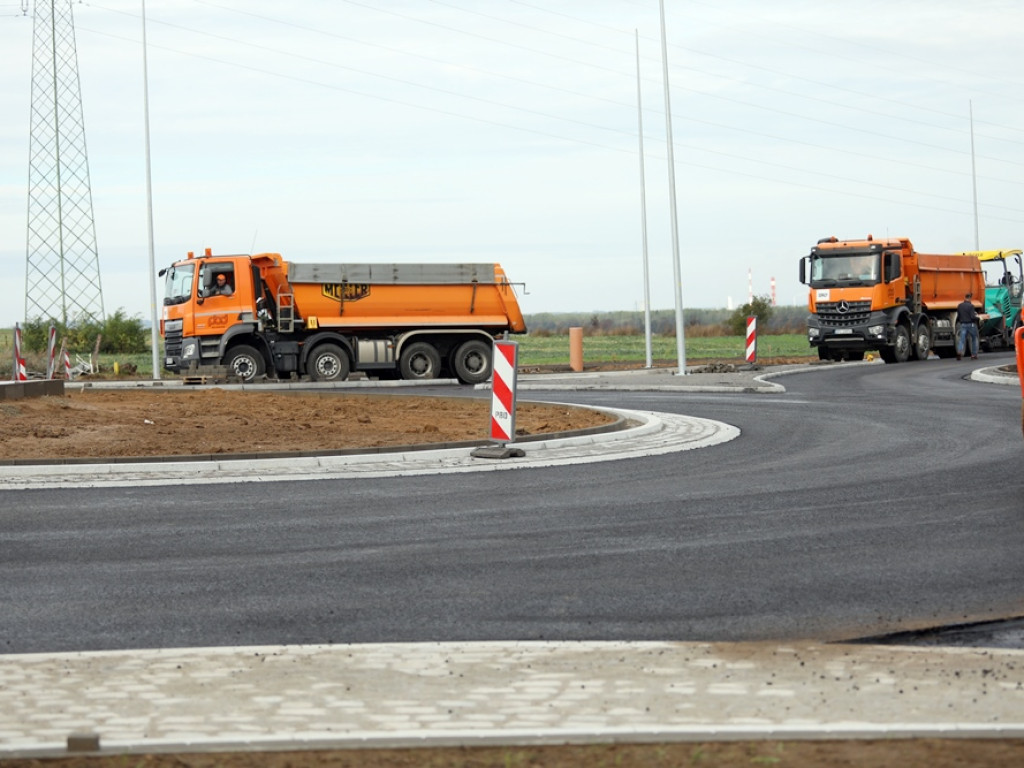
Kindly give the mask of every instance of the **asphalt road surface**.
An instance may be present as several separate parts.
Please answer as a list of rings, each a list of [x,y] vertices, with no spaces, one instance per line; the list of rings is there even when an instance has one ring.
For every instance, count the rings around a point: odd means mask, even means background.
[[[846,639],[1024,614],[1024,514],[1019,390],[964,380],[964,363],[936,361],[819,370],[785,377],[786,395],[629,392],[529,393],[529,397],[678,413],[720,420],[741,428],[741,437],[720,446],[660,456],[559,468],[360,480],[65,490],[0,490],[0,653],[174,647],[394,641],[632,639],[697,641]]]

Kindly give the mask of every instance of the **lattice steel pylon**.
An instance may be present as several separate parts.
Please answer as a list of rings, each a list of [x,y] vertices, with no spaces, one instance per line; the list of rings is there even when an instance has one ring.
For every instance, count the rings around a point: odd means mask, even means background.
[[[31,105],[25,320],[58,320],[69,326],[85,320],[103,321],[104,315],[83,114],[71,0],[38,0],[34,5]]]

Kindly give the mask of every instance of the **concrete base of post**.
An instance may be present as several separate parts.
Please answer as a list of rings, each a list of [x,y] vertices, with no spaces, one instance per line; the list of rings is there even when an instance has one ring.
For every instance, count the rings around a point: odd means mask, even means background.
[[[493,445],[476,448],[471,452],[471,456],[477,458],[499,459],[516,458],[521,458],[526,455],[524,450],[506,445]]]

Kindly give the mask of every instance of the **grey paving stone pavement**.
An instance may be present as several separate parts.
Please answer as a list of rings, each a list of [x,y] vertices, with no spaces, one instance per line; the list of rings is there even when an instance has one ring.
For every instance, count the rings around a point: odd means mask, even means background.
[[[111,753],[260,749],[296,749],[544,743],[762,738],[1024,737],[1024,652],[833,645],[808,643],[744,644],[629,642],[491,642],[223,648],[0,656],[0,757],[66,755],[69,736]]]
[[[59,756],[74,748],[113,754],[181,751],[290,749],[770,738],[893,738],[926,736],[1024,738],[1024,650],[990,648],[906,647],[815,643],[491,642],[166,649],[105,652],[0,655],[0,757]],[[280,472],[287,476],[374,476],[404,472],[475,471],[598,460],[693,448],[728,441],[739,433],[729,425],[663,414],[628,412],[637,425],[621,432],[531,444],[523,460],[471,460],[464,451],[408,452],[386,456],[299,460],[294,465],[257,466],[249,474],[212,462],[174,462],[185,466],[147,465],[118,468],[64,466],[39,474],[34,467],[0,467],[0,489],[59,484],[168,483],[168,473],[183,471],[196,482],[215,482],[226,470],[248,480]],[[665,372],[520,378],[521,388],[689,388],[704,391],[781,392],[781,386],[757,371],[678,376]],[[1016,379],[991,371],[995,384],[1016,383]]]

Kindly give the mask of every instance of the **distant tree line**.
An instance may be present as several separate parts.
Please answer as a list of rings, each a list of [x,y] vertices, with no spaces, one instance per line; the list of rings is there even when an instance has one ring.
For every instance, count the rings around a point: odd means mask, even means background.
[[[769,297],[761,296],[735,309],[684,308],[683,315],[686,334],[701,336],[745,335],[747,317],[756,316],[758,333],[775,334],[804,333],[806,327],[807,308],[803,306],[772,306]],[[589,335],[642,335],[646,325],[643,311],[615,311],[586,313],[537,313],[524,316],[530,334],[545,335],[566,335],[571,327],[582,327]],[[651,334],[674,337],[676,331],[676,316],[674,310],[652,310],[651,315]]]

